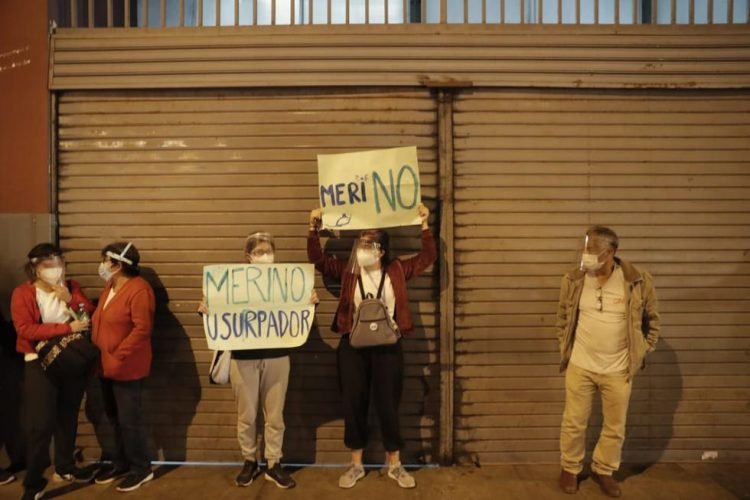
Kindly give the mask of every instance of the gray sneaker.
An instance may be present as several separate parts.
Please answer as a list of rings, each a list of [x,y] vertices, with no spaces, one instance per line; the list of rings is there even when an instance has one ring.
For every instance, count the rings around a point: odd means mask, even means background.
[[[389,477],[397,481],[398,485],[403,488],[413,488],[416,486],[416,482],[413,476],[407,472],[401,464],[401,463],[394,465],[390,465],[388,468],[388,477]]]
[[[355,485],[358,480],[362,479],[365,475],[364,469],[362,465],[356,465],[352,464],[339,478],[339,487],[347,489],[351,488]]]

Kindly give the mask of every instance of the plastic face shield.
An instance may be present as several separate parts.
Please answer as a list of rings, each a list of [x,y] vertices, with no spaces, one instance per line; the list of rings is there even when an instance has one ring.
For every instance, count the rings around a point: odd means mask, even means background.
[[[609,249],[609,245],[604,239],[586,234],[579,244],[578,253],[578,266],[581,271],[589,271],[586,260],[592,258],[583,256],[585,255],[595,255],[598,261],[604,253]]]
[[[270,233],[264,232],[257,232],[247,236],[245,243],[245,255],[248,260],[253,259],[260,258],[266,255],[273,255],[275,247],[273,237]],[[266,243],[268,245],[259,245],[262,243]],[[248,250],[251,246],[253,250]]]
[[[381,244],[367,237],[360,237],[355,241],[350,254],[349,263],[347,267],[347,271],[356,274],[361,274],[361,267],[358,256],[361,253],[364,257],[368,254],[372,254],[376,257],[375,261],[380,259]]]
[[[62,256],[54,254],[52,255],[32,258],[30,261],[34,266],[40,265],[45,268],[58,267],[63,267],[64,263]]]
[[[125,257],[126,253],[132,246],[132,242],[128,242],[123,251],[119,254],[108,250],[105,254],[107,256],[112,260],[126,263],[133,266],[133,261]]]

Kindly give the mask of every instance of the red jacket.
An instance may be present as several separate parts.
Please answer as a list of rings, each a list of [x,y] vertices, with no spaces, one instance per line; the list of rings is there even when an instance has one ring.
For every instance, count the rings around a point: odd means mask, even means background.
[[[419,275],[436,260],[437,255],[435,241],[429,229],[421,231],[422,248],[416,256],[403,260],[395,259],[390,262],[386,268],[386,272],[391,281],[393,287],[395,299],[395,319],[401,333],[407,335],[412,332],[414,328],[409,309],[406,282]],[[342,285],[338,307],[333,321],[332,330],[342,334],[349,334],[353,326],[354,302],[354,295],[357,282],[355,274],[345,272],[349,263],[323,253],[317,232],[311,231],[308,236],[307,248],[309,261],[315,265],[316,269],[325,275],[341,281]]]
[[[111,281],[106,284],[100,297],[98,307],[92,318],[92,339],[101,351],[99,371],[103,377],[115,380],[124,381],[143,379],[149,375],[152,358],[151,339],[155,310],[155,296],[151,287],[142,277],[133,277],[124,283],[105,308],[106,300],[113,283]]]
[[[39,341],[72,333],[69,323],[42,323],[41,314],[36,298],[36,288],[32,280],[17,286],[13,292],[11,300],[11,315],[17,334],[16,350],[21,353],[35,353],[35,345]],[[68,305],[72,309],[77,312],[80,303],[84,304],[85,309],[91,314],[94,310],[94,306],[82,291],[79,283],[73,280],[68,280],[67,285],[70,291],[72,298]]]

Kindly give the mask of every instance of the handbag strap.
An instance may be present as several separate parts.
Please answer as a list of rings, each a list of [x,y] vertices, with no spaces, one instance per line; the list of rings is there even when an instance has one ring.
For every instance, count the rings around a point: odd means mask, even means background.
[[[382,269],[380,282],[378,287],[376,299],[381,299],[385,281],[386,275],[385,269]],[[361,272],[357,277],[360,292],[362,300],[366,300],[366,295],[364,289]]]

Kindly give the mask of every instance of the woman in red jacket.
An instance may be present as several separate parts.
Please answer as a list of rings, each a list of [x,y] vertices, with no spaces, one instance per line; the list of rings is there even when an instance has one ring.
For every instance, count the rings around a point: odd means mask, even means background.
[[[152,357],[151,340],[155,308],[155,297],[152,288],[139,274],[140,253],[131,243],[117,242],[105,247],[101,252],[102,261],[99,267],[99,276],[107,282],[99,299],[98,307],[92,319],[93,340],[101,352],[99,369],[106,413],[114,428],[115,452],[112,464],[100,470],[95,479],[96,484],[107,484],[124,475],[117,487],[117,491],[132,491],[153,478],[147,443],[147,436],[143,417],[142,396],[144,380],[149,376]]]
[[[40,498],[47,483],[43,474],[49,460],[50,442],[54,433],[55,451],[55,481],[88,482],[93,478],[90,470],[75,468],[74,452],[79,410],[87,381],[86,375],[61,378],[50,377],[44,370],[35,349],[39,342],[89,329],[89,322],[76,320],[70,311],[84,309],[91,314],[95,308],[82,291],[79,284],[72,280],[65,280],[65,263],[61,249],[50,243],[43,243],[35,246],[30,250],[25,268],[30,280],[18,286],[12,294],[11,305],[12,319],[18,335],[16,346],[17,351],[24,354],[24,390],[23,401],[27,439],[27,472],[24,482],[25,498],[33,499]]]
[[[307,248],[309,260],[322,274],[341,281],[341,294],[331,330],[342,334],[337,350],[337,367],[344,408],[345,428],[345,445],[351,450],[352,464],[339,479],[339,487],[351,488],[365,475],[362,462],[363,451],[367,441],[367,422],[369,398],[372,393],[378,416],[388,463],[388,475],[404,488],[416,487],[415,479],[400,464],[400,450],[403,446],[399,420],[399,406],[402,392],[404,363],[401,341],[391,345],[361,348],[352,347],[350,340],[356,308],[361,301],[358,282],[362,284],[363,294],[370,294],[381,299],[402,335],[408,335],[414,329],[409,310],[406,282],[420,274],[436,260],[436,245],[427,223],[429,210],[420,203],[418,210],[422,223],[422,248],[418,255],[408,259],[390,259],[388,233],[381,230],[364,230],[355,246],[356,253],[352,263],[322,253],[317,230],[322,216],[321,208],[311,211]]]

